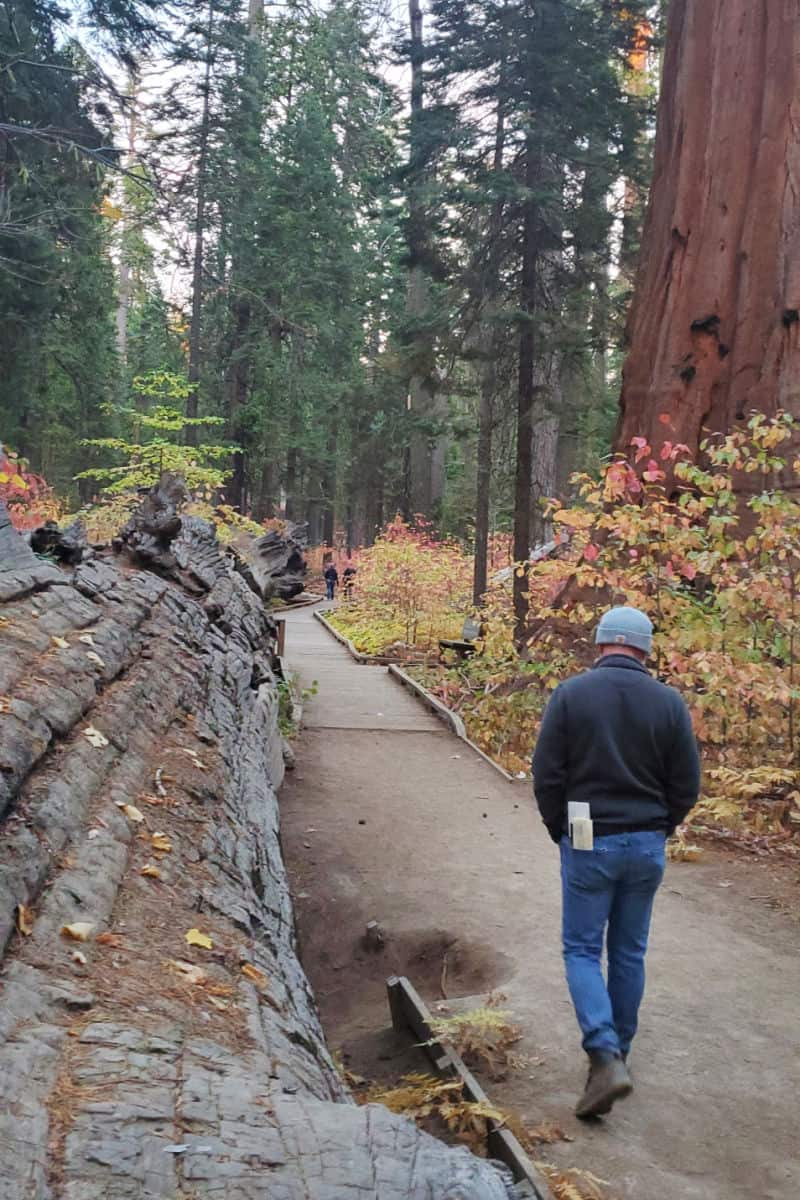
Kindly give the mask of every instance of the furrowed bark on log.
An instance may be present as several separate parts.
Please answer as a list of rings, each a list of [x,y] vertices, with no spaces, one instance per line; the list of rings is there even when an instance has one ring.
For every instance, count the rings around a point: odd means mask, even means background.
[[[165,542],[175,565],[156,555],[153,572],[103,552],[72,570],[40,565],[17,535],[4,535],[8,555],[0,563],[0,667],[0,758],[15,746],[13,770],[0,772],[8,807],[0,853],[0,944],[5,944],[0,995],[0,1200],[172,1200],[181,1193],[203,1200],[322,1200],[332,1195],[387,1200],[458,1196],[463,1200],[501,1200],[513,1194],[500,1172],[461,1149],[449,1149],[380,1106],[355,1107],[328,1053],[310,987],[297,957],[292,908],[280,850],[277,794],[283,770],[276,681],[271,669],[275,630],[258,595],[219,549],[210,526],[184,525]],[[158,874],[143,877],[156,829],[171,847],[149,866]],[[193,925],[213,934],[208,948],[192,948],[184,936]],[[88,941],[69,941],[62,929],[91,925]],[[14,917],[24,934],[8,935]]]

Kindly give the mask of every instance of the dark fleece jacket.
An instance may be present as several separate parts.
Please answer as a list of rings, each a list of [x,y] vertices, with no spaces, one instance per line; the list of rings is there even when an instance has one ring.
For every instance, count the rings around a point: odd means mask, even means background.
[[[540,812],[553,840],[558,842],[567,828],[567,806],[570,801],[589,802],[596,837],[633,829],[674,831],[697,801],[700,783],[700,760],[688,710],[679,692],[657,681],[642,663],[625,655],[611,654],[598,659],[594,668],[559,685],[545,711],[533,758],[534,789]]]

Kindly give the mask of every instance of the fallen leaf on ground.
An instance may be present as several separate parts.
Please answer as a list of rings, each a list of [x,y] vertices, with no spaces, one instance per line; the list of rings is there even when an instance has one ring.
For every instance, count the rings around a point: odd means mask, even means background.
[[[69,643],[65,638],[53,635],[52,634],[51,639],[52,643],[58,648],[64,649],[69,647]]]
[[[130,820],[136,823],[140,823],[144,821],[144,816],[142,813],[136,806],[119,802],[117,802],[120,809],[128,818]]]
[[[575,1139],[565,1132],[561,1127],[556,1124],[548,1122],[544,1122],[534,1128],[526,1129],[527,1137],[532,1141],[545,1144],[551,1144],[562,1141],[567,1142],[571,1142]]]
[[[96,943],[103,945],[119,946],[123,944],[123,935],[110,932],[104,932],[97,936]]]
[[[88,961],[84,953],[76,950],[72,952],[71,957],[73,961],[82,966],[86,966]]]
[[[98,837],[100,832],[99,829],[93,828],[88,831],[87,836],[88,840],[93,840]]]
[[[206,971],[201,967],[183,960],[167,960],[166,965],[171,969],[186,978],[189,983],[196,984],[201,984],[205,982],[207,978]]]
[[[89,651],[86,655],[87,659],[98,665],[102,668],[105,668],[106,664],[104,660],[97,653],[93,651]]]
[[[161,872],[154,864],[146,864],[141,870],[141,875],[150,878],[154,878],[158,879],[161,878]]]
[[[30,936],[33,931],[33,917],[29,909],[23,904],[16,905],[16,920],[18,931],[25,936]]]
[[[197,928],[191,928],[185,935],[185,939],[187,944],[207,949],[213,948],[213,942],[210,936],[203,933]]]
[[[694,862],[699,860],[702,856],[703,852],[701,847],[697,845],[689,843],[683,834],[677,835],[667,843],[667,856],[670,861],[681,862]]]
[[[93,923],[83,922],[75,922],[75,923],[64,925],[61,930],[61,935],[74,940],[84,942],[88,940],[95,926]]]
[[[266,975],[252,964],[244,963],[240,967],[242,975],[257,986],[261,990],[268,990],[269,983]]]
[[[576,1168],[562,1169],[544,1161],[534,1161],[534,1166],[543,1173],[553,1186],[552,1190],[556,1196],[565,1200],[601,1200],[605,1193],[604,1189],[609,1186],[608,1182],[594,1175],[589,1171]]]
[[[211,1004],[220,1011],[226,1011],[230,1008],[231,1002],[230,1000],[224,1000],[209,994],[208,999]]]
[[[91,633],[87,633],[80,635],[79,640],[83,643],[92,647],[95,645],[93,637]]]
[[[153,833],[151,840],[153,849],[162,853],[169,853],[172,849],[172,844],[167,835],[162,832],[158,831]]]
[[[11,711],[11,698],[3,695],[0,699],[0,713],[7,713]]]
[[[94,727],[90,725],[84,730],[84,734],[88,741],[96,748],[102,748],[109,745],[109,740],[98,730]]]
[[[205,764],[200,759],[197,752],[191,749],[185,748],[178,748],[193,760],[193,764],[200,770],[206,770]]]

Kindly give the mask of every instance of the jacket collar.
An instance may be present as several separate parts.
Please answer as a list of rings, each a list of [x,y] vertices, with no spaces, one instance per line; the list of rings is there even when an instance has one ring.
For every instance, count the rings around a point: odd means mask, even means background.
[[[628,655],[618,654],[609,654],[598,658],[593,665],[593,669],[599,669],[609,667],[628,669],[635,670],[649,675],[650,672],[646,665]]]

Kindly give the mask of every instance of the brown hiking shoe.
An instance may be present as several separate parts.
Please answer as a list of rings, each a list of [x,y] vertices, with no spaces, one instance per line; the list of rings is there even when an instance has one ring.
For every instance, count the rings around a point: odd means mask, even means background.
[[[633,1089],[633,1085],[625,1063],[618,1057],[590,1055],[590,1071],[585,1091],[575,1110],[576,1117],[583,1118],[603,1115],[610,1112],[615,1102],[628,1096]]]

